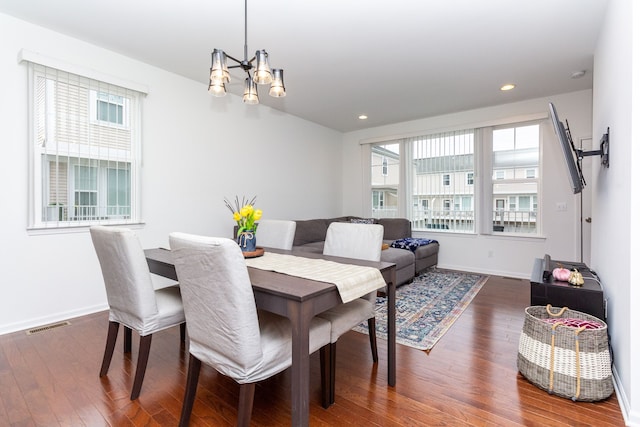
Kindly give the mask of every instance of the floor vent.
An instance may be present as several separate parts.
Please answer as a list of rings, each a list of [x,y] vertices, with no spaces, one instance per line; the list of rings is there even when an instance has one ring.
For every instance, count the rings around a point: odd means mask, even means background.
[[[71,323],[67,321],[63,321],[65,322],[61,322],[44,326],[32,329],[27,331],[25,334],[30,335],[50,330],[60,327],[71,325]]]

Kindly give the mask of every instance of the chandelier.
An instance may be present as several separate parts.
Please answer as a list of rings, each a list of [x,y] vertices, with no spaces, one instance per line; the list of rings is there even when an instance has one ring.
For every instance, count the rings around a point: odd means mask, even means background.
[[[222,50],[218,49],[214,49],[211,55],[210,82],[208,91],[215,96],[221,97],[226,95],[226,89],[225,84],[230,81],[229,68],[240,68],[248,74],[245,80],[243,102],[249,104],[259,104],[257,84],[263,85],[270,84],[269,95],[273,97],[284,97],[286,94],[283,79],[283,69],[271,69],[269,65],[268,54],[265,50],[257,50],[255,56],[249,60],[247,54],[248,50],[247,45],[247,0],[245,0],[245,29],[244,60],[239,60],[227,54]],[[237,65],[227,66],[227,59],[234,61]]]

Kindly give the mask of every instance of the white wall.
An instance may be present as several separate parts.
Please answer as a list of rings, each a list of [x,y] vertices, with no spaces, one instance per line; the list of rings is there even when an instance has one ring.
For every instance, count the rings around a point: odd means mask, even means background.
[[[3,295],[0,299],[0,333],[24,329],[106,308],[106,300],[98,264],[87,229],[74,233],[31,235],[27,232],[27,210],[28,172],[27,73],[25,65],[17,62],[18,52],[23,48],[124,79],[145,84],[150,90],[143,107],[142,213],[145,224],[138,231],[144,248],[167,245],[168,232],[179,231],[228,236],[232,235],[233,222],[222,198],[238,195],[258,196],[258,207],[263,209],[265,218],[304,218],[337,216],[341,210],[341,134],[334,131],[263,106],[245,106],[238,97],[213,98],[206,91],[207,69],[203,69],[203,83],[198,83],[88,44],[0,14],[0,71],[0,128],[2,132],[3,167],[0,171],[0,182],[4,183],[0,218],[2,241],[0,248]]]
[[[634,0],[611,0],[609,4],[603,27],[594,56],[594,97],[593,126],[594,142],[609,126],[611,150],[610,168],[593,170],[596,184],[593,194],[593,236],[592,265],[599,273],[608,297],[608,321],[613,349],[616,376],[619,384],[618,395],[629,425],[640,425],[640,370],[638,366],[640,313],[638,307],[640,300],[640,290],[637,285],[638,273],[635,268],[640,256],[640,226],[638,222],[640,207],[640,147],[640,93],[638,87],[640,83],[640,9]]]
[[[542,168],[543,181],[539,203],[543,225],[543,238],[516,238],[501,236],[471,235],[431,232],[415,233],[416,237],[436,238],[440,243],[439,267],[526,278],[530,277],[534,259],[548,253],[555,259],[570,261],[580,260],[579,212],[580,198],[572,193],[560,146],[548,120],[543,127],[544,136]],[[382,140],[410,134],[417,135],[475,126],[495,124],[512,119],[524,119],[547,114],[549,101],[554,102],[561,120],[568,119],[574,141],[590,137],[592,125],[591,118],[591,91],[581,91],[572,93],[418,120],[344,134],[344,174],[343,213],[367,215],[363,211],[369,196],[363,193],[363,167],[361,159],[361,141]],[[557,211],[557,203],[566,203],[567,211]],[[595,183],[587,182],[588,190]],[[585,162],[592,161],[588,157]]]

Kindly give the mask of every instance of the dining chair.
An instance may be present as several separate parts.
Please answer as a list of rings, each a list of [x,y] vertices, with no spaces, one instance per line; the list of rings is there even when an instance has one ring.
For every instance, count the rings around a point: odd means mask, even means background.
[[[375,303],[377,291],[374,291],[347,303],[341,304],[317,315],[331,322],[331,336],[329,369],[330,375],[328,401],[323,399],[323,407],[326,408],[335,402],[335,383],[336,343],[339,337],[361,323],[367,321],[372,356],[374,363],[378,363],[378,357],[375,324]],[[384,228],[381,224],[367,224],[334,222],[329,225],[327,230],[323,252],[326,255],[374,261],[380,261]],[[321,360],[321,364],[326,363]]]
[[[289,220],[261,220],[258,224],[256,236],[257,236],[257,244],[262,247],[274,248],[288,250],[292,249],[296,228],[296,222]]]
[[[139,397],[147,365],[153,334],[168,328],[179,325],[181,340],[185,342],[185,318],[179,287],[169,286],[169,282],[160,283],[153,280],[142,248],[135,233],[131,229],[103,226],[92,226],[89,231],[101,267],[109,308],[109,322],[107,338],[100,374],[100,378],[107,374],[113,354],[120,324],[124,325],[124,353],[131,353],[132,329],[140,335],[139,349],[136,370],[130,399],[134,400]]]
[[[205,363],[220,373],[231,378],[240,384],[238,411],[238,426],[249,426],[256,383],[283,371],[292,364],[292,333],[290,319],[257,309],[246,263],[238,244],[227,238],[207,237],[181,233],[171,233],[169,237],[172,256],[181,288],[186,318],[188,323],[189,350],[190,354],[186,386],[180,422],[181,426],[188,426],[196,394],[201,364]],[[309,334],[309,352],[313,353],[320,348],[327,358],[331,327],[328,321],[315,317],[311,322]],[[326,380],[323,376],[323,400],[326,390]]]

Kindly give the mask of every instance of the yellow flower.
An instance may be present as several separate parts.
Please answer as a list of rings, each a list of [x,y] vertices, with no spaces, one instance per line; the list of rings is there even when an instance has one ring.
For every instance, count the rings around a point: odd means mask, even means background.
[[[225,198],[224,201],[228,209],[232,212],[233,220],[237,223],[238,229],[237,235],[239,236],[244,232],[248,230],[256,231],[256,222],[261,218],[263,213],[262,210],[254,208],[255,198],[248,200],[243,197],[241,202],[236,196],[234,206]]]

